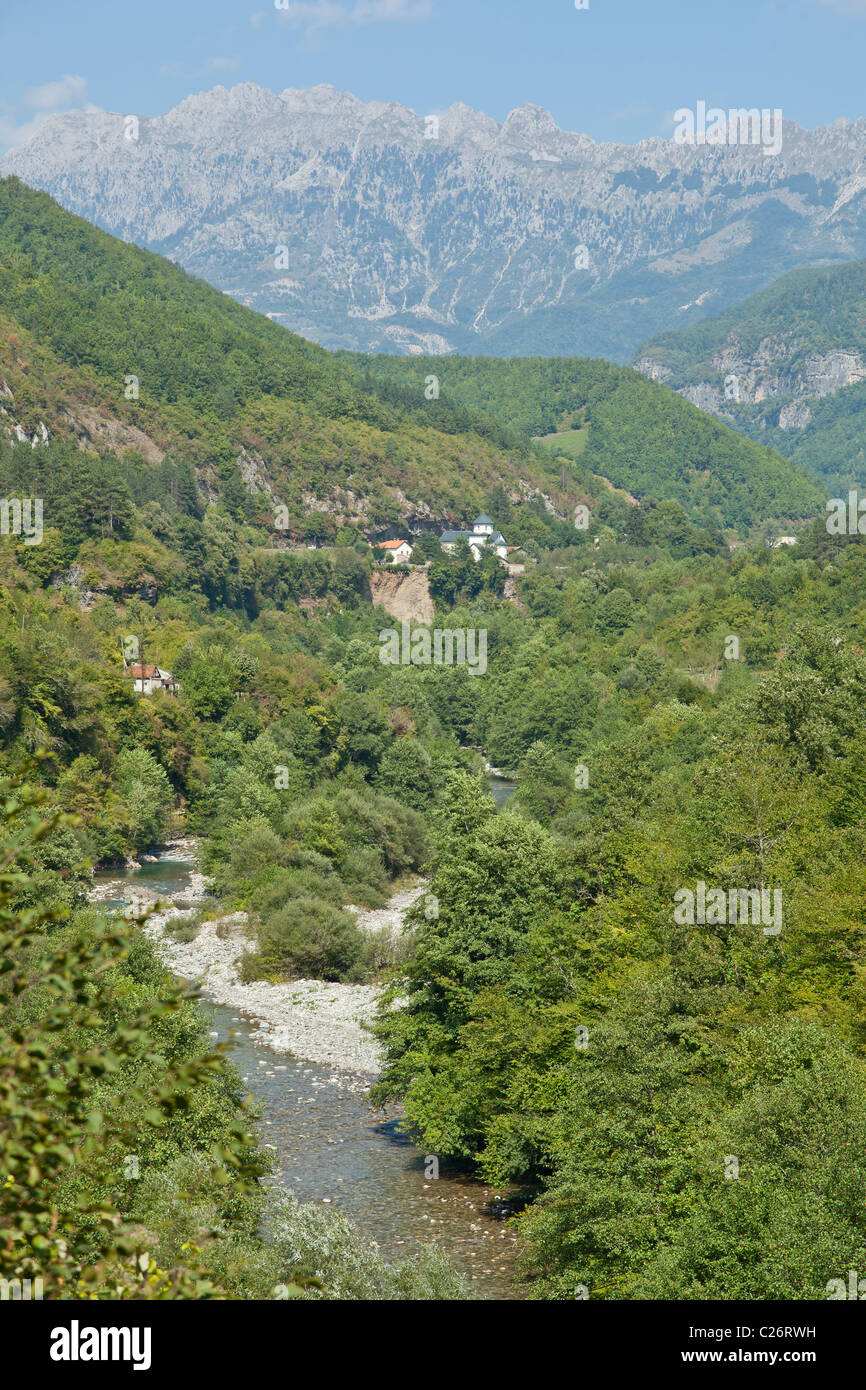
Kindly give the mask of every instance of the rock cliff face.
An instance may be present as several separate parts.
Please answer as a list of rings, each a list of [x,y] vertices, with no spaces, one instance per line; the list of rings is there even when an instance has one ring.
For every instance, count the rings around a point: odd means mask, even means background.
[[[862,478],[864,462],[862,444],[866,389],[866,261],[859,259],[839,265],[815,267],[784,276],[768,288],[698,326],[660,334],[635,353],[634,366],[643,373],[675,389],[698,407],[713,413],[754,438],[762,439],[824,478]]]
[[[656,137],[633,146],[598,144],[585,135],[561,131],[543,108],[523,105],[501,124],[458,104],[436,120],[393,103],[364,102],[326,86],[275,94],[250,83],[193,96],[156,118],[85,112],[52,117],[0,166],[56,197],[63,205],[114,232],[164,254],[287,327],[332,347],[417,352],[482,351],[501,354],[576,353],[625,359],[648,337],[719,311],[795,267],[865,255],[866,120],[806,131],[787,121],[778,156],[753,145],[687,145]]]
[[[807,356],[802,366],[795,369],[789,361],[802,346],[786,337],[765,340],[757,351],[746,355],[734,341],[712,357],[711,367],[725,378],[721,388],[708,381],[687,384],[678,388],[681,394],[700,408],[724,416],[730,414],[725,404],[756,404],[778,397],[794,397],[781,408],[779,422],[781,429],[804,428],[811,418],[809,409],[802,404],[804,398],[820,398],[866,378],[866,368],[859,352],[839,350],[820,355]],[[650,371],[646,373],[658,378],[657,372]],[[640,360],[645,364],[650,360],[645,357]]]
[[[809,404],[866,378],[866,365],[859,350],[835,349],[822,354],[804,354],[805,343],[793,334],[785,333],[765,338],[756,349],[747,352],[741,347],[736,333],[732,333],[721,348],[713,353],[706,364],[712,376],[710,380],[681,382],[674,371],[647,351],[638,357],[634,365],[646,375],[672,386],[693,404],[732,423],[738,419],[732,407],[757,405],[780,398],[778,410],[770,412],[769,423],[785,431],[804,430],[812,421],[812,410]]]
[[[405,571],[390,571],[386,569],[375,569],[371,575],[370,582],[372,604],[381,606],[389,615],[398,620],[407,620],[425,624],[431,623],[434,616],[434,604],[430,593],[427,572],[420,569]]]

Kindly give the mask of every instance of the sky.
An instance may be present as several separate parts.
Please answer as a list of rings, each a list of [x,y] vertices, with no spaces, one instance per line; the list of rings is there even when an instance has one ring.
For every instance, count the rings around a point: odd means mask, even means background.
[[[866,0],[587,0],[527,0],[275,0],[145,0],[144,5],[111,0],[0,0],[0,151],[20,142],[52,112],[91,108],[142,116],[161,114],[194,92],[251,80],[276,92],[328,82],[365,100],[396,101],[426,115],[461,101],[501,121],[514,108],[527,102],[546,107],[560,126],[601,140],[626,142],[673,133],[673,112],[701,101],[726,109],[743,106],[775,110],[806,128],[866,115]]]

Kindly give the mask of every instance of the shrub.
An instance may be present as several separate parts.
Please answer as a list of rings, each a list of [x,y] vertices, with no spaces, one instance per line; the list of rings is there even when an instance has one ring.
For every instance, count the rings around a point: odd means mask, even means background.
[[[472,1297],[467,1283],[450,1265],[446,1256],[434,1246],[427,1246],[412,1259],[395,1266],[388,1265],[373,1245],[366,1243],[346,1217],[336,1212],[327,1212],[313,1205],[300,1205],[294,1198],[281,1196],[274,1201],[264,1234],[280,1265],[312,1281],[305,1288],[304,1296],[309,1299],[377,1301],[466,1300]]]
[[[411,954],[411,935],[400,932],[391,927],[385,927],[365,933],[365,963],[368,973],[379,975],[405,963]]]
[[[261,978],[275,972],[295,977],[339,981],[358,977],[363,960],[364,940],[362,932],[349,914],[316,897],[305,897],[294,900],[272,916],[260,930],[257,953],[243,958],[241,965],[242,979]]]
[[[202,924],[200,914],[195,913],[177,917],[169,918],[165,926],[166,933],[174,940],[185,943],[193,940],[197,935]]]
[[[349,886],[361,885],[366,888],[365,903],[372,892],[372,896],[385,901],[383,894],[388,882],[381,851],[371,846],[367,846],[354,849],[345,855],[341,866],[343,879]],[[353,895],[351,901],[357,901]]]
[[[292,901],[301,898],[314,898],[340,906],[343,901],[343,887],[339,878],[328,865],[326,873],[309,868],[293,869],[280,869],[264,884],[255,891],[251,898],[251,905],[260,915],[266,923],[273,915]]]

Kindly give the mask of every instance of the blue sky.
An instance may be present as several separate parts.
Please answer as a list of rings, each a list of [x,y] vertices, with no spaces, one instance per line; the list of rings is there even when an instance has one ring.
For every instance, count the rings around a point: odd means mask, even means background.
[[[546,106],[560,125],[600,140],[632,141],[672,131],[672,111],[704,99],[711,105],[778,108],[805,128],[866,114],[866,0],[640,0],[589,0],[589,9],[576,10],[574,0],[301,0],[284,13],[266,0],[145,0],[144,5],[111,0],[0,0],[0,54],[4,58],[0,106],[0,150],[13,144],[51,111],[91,107],[150,116],[167,110],[192,92],[252,80],[275,91],[327,82],[366,99],[395,100],[426,114],[461,100],[499,120],[524,101]]]

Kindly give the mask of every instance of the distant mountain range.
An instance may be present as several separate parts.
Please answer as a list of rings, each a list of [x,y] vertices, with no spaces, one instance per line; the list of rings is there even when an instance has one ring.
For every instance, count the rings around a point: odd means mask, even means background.
[[[599,355],[625,362],[646,339],[727,309],[788,270],[866,257],[866,121],[841,121],[811,132],[785,121],[781,152],[775,156],[758,145],[693,145],[657,138],[634,145],[596,144],[589,136],[561,131],[543,108],[522,105],[501,124],[460,104],[439,115],[418,114],[394,103],[365,102],[327,86],[276,94],[251,83],[192,96],[161,117],[79,112],[51,117],[0,165],[110,232],[168,256],[251,307],[322,345],[372,351],[517,355]]]
[[[648,376],[673,387],[687,399],[750,436],[774,447],[838,488],[866,485],[866,260],[831,268],[793,272],[738,306],[690,328],[659,335],[637,351],[633,363]]]

